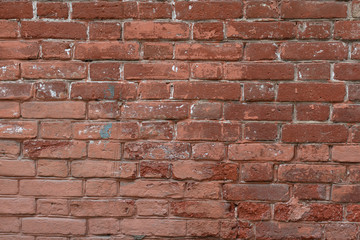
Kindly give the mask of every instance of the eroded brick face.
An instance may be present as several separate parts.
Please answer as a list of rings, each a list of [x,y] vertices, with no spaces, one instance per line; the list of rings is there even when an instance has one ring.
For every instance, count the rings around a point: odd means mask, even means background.
[[[154,1],[132,0],[125,1],[59,0],[0,0],[0,240],[90,240],[205,239],[244,240],[317,239],[328,240],[359,239],[360,225],[360,44],[360,0],[168,0]]]

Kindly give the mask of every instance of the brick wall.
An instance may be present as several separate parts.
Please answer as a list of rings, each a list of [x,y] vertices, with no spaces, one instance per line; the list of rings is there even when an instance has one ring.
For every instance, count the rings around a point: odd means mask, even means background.
[[[360,219],[360,62],[360,1],[310,0],[154,1],[106,1],[102,2],[84,1],[17,1],[0,1],[0,240],[103,240],[186,239],[359,239]]]

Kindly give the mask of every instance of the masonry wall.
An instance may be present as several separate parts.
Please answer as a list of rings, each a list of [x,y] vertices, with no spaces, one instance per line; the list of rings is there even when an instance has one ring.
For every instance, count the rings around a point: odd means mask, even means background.
[[[360,62],[360,1],[256,0],[232,1],[106,1],[102,2],[82,1],[55,2],[51,1],[0,1],[0,215],[0,240],[76,240],[210,239],[359,239],[360,221]]]

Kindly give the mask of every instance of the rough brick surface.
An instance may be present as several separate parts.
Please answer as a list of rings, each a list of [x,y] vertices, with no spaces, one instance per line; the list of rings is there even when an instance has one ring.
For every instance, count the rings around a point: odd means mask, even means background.
[[[360,0],[162,0],[157,1],[135,0],[118,1],[110,0],[0,0],[0,240],[173,240],[177,239],[246,240],[320,239],[325,240],[360,239],[360,35]]]

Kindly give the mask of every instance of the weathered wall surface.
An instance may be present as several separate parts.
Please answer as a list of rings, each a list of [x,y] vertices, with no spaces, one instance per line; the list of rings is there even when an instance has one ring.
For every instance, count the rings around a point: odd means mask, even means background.
[[[360,205],[360,62],[360,1],[251,0],[237,1],[108,1],[102,2],[0,1],[0,240],[69,240],[200,239],[359,239]]]

